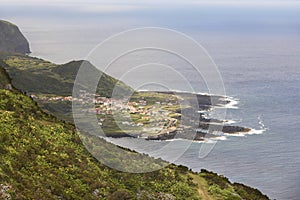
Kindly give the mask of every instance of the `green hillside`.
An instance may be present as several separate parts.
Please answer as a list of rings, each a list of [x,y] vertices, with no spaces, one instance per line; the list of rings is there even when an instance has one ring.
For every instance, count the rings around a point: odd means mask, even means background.
[[[84,147],[73,125],[64,123],[40,110],[36,103],[29,97],[17,91],[13,91],[0,89],[0,162],[0,197],[10,199],[114,199],[118,200],[127,199],[268,199],[258,191],[240,184],[231,184],[227,179],[206,171],[199,174],[191,172],[186,168],[173,165],[151,173],[141,174],[132,174],[119,172],[105,166],[92,157]],[[122,162],[133,162],[138,159],[143,159],[151,165],[158,165],[165,163],[134,152],[128,151],[122,154]],[[116,146],[86,134],[83,140],[91,140],[97,144],[98,152],[108,151]],[[6,74],[1,70],[1,78]]]
[[[72,96],[74,82],[78,71],[81,65],[94,74],[97,74],[101,78],[98,85],[97,94],[107,97],[111,97],[114,87],[118,88],[118,94],[121,95],[133,90],[121,82],[108,75],[103,73],[100,71],[90,63],[86,61],[74,61],[61,65],[57,65],[44,60],[23,55],[1,54],[0,56],[3,61],[0,65],[6,69],[12,80],[14,87],[28,94],[33,94],[42,97],[46,95],[49,96]],[[72,122],[71,112],[72,110],[71,102],[45,102],[37,100],[40,106],[40,107],[63,120]],[[87,83],[80,84],[80,89],[89,90],[89,77],[86,77]]]
[[[126,91],[131,89],[123,83],[111,77],[106,74],[104,74],[91,64],[87,61],[72,61],[68,63],[61,65],[57,65],[47,61],[40,59],[27,56],[19,55],[1,55],[7,65],[6,69],[11,77],[13,85],[17,88],[28,93],[41,94],[50,94],[68,96],[72,96],[73,86],[78,71],[81,65],[82,65],[88,70],[102,78],[99,82],[97,91],[100,95],[110,97],[112,93],[114,86],[119,87],[119,91]],[[89,90],[86,85],[81,85],[82,89]]]
[[[8,74],[7,73],[4,68],[0,67],[0,88],[4,89],[6,87],[10,84],[10,79]],[[5,63],[4,62],[0,60],[0,66],[5,66]]]
[[[0,52],[8,52],[25,54],[30,53],[29,44],[28,42],[21,32],[17,26],[11,23],[6,21],[0,20]]]

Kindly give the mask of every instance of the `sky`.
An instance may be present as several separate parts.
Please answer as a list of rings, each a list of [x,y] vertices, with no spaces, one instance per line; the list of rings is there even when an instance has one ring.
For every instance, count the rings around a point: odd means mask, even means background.
[[[124,20],[131,21],[136,26],[162,26],[172,28],[194,29],[200,26],[206,29],[213,27],[216,29],[227,29],[231,28],[235,29],[239,28],[242,31],[246,31],[253,30],[257,31],[264,30],[274,31],[274,27],[278,30],[290,30],[286,26],[292,27],[294,32],[298,34],[300,25],[299,18],[300,0],[50,0],[0,0],[0,18],[15,22],[20,25],[28,23],[22,22],[26,19],[30,20],[32,25],[43,18],[48,20],[53,19],[58,24],[63,19],[68,19],[75,22],[79,20],[89,21],[91,23],[97,19],[106,19],[106,21],[117,21],[119,25]],[[198,20],[199,24],[195,24]]]
[[[238,7],[245,7],[249,8],[253,7],[266,8],[276,8],[289,7],[291,8],[300,7],[300,0],[0,0],[0,10],[2,14],[0,12],[0,17],[5,18],[5,12],[13,13],[17,15],[28,12],[43,14],[44,11],[52,10],[58,13],[66,12],[95,14],[116,14],[137,12],[144,12],[146,13],[150,11],[154,14],[156,10],[186,9],[190,9],[194,7],[198,7],[203,5],[208,6],[217,6],[233,8]],[[138,13],[141,17],[143,13]]]
[[[102,10],[112,11],[116,11],[119,9],[124,9],[126,10],[131,9],[135,9],[139,7],[148,6],[163,5],[161,4],[175,5],[179,4],[181,5],[186,4],[184,5],[199,4],[213,4],[236,5],[244,5],[248,6],[252,5],[267,6],[286,6],[291,5],[300,4],[300,0],[150,0],[106,0],[50,0],[0,0],[0,4],[3,6],[7,5],[28,6],[43,6],[41,5],[48,6],[93,6],[98,5],[102,7]]]

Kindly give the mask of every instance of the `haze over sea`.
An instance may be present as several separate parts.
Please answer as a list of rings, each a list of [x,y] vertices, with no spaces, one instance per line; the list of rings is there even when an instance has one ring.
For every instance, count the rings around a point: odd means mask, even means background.
[[[211,153],[206,158],[199,158],[199,143],[193,143],[189,149],[176,163],[185,165],[195,170],[203,168],[225,175],[232,181],[243,183],[257,188],[272,198],[281,199],[299,199],[300,175],[300,49],[300,3],[290,1],[258,3],[198,3],[194,1],[183,3],[179,1],[170,2],[154,3],[141,2],[137,3],[107,3],[102,7],[100,3],[89,1],[82,5],[78,3],[58,5],[52,4],[48,5],[38,4],[35,0],[28,4],[14,2],[3,4],[0,8],[0,18],[17,24],[30,42],[32,55],[58,63],[63,63],[71,60],[84,58],[95,45],[112,35],[127,29],[148,26],[156,26],[174,29],[182,32],[192,37],[205,47],[218,66],[224,82],[227,95],[239,99],[238,109],[228,110],[228,118],[235,120],[236,124],[251,127],[257,129],[268,128],[262,135],[248,135],[244,137],[229,137],[225,140],[219,141]],[[172,158],[172,152],[166,152],[164,159]],[[180,146],[185,141],[177,141]],[[126,144],[126,139],[120,141]]]

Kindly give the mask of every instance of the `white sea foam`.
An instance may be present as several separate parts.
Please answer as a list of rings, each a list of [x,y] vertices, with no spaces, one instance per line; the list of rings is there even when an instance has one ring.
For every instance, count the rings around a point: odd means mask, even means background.
[[[268,129],[251,129],[251,131],[250,131],[246,134],[253,135],[257,135],[262,134]]]
[[[189,140],[178,138],[173,139],[163,140],[164,141],[170,142],[183,141],[187,141]]]
[[[232,134],[226,133],[224,133],[225,136],[234,137],[243,137],[247,135],[247,133],[241,132]]]
[[[204,143],[213,144],[217,142],[217,140],[207,139],[202,143]]]
[[[202,113],[204,113],[204,114],[208,112],[209,111],[204,110],[200,110],[196,112],[201,114]]]
[[[207,141],[206,140],[200,141],[198,141],[194,140],[193,143],[201,143],[199,144],[207,143]]]
[[[227,140],[227,137],[223,135],[224,136],[214,137],[216,138],[211,138],[211,140],[215,140],[219,141],[219,140],[223,141]]]
[[[224,105],[221,105],[221,107],[229,109],[238,109],[239,100],[232,97],[228,97],[224,98],[225,101],[229,101],[230,102]]]
[[[204,138],[204,140],[202,141],[193,141],[193,143],[216,143],[218,141],[223,141],[227,140],[227,137],[225,135],[221,135],[223,136],[220,136],[212,138]]]
[[[265,127],[265,123],[264,125],[262,118],[261,120],[261,116],[258,116],[258,121],[259,119],[258,124],[259,124],[261,129],[269,129]]]
[[[234,124],[238,122],[234,120],[224,120],[224,124],[229,125],[230,124]]]
[[[194,141],[189,140],[180,138],[175,138],[177,139],[174,139],[164,140],[168,142],[185,141],[188,142],[192,143],[190,142],[195,143],[203,143],[207,142],[205,140],[203,141],[198,141],[194,140]]]
[[[238,121],[232,120],[224,120],[220,122],[211,122],[208,124],[213,125],[227,125],[234,124],[238,123]]]
[[[181,141],[185,141],[195,143],[216,143],[218,141],[223,141],[227,140],[227,137],[223,135],[218,137],[212,138],[204,138],[204,140],[203,141],[199,141],[195,140],[193,141],[185,139],[181,139],[181,138],[166,140],[166,141],[171,142]]]

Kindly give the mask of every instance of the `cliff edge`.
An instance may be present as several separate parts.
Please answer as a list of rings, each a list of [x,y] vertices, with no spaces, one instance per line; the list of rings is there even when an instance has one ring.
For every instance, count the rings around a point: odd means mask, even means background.
[[[0,20],[0,52],[19,53],[23,54],[27,54],[30,53],[29,43],[28,42],[17,26],[11,23],[6,21]]]

